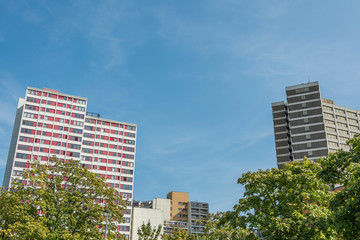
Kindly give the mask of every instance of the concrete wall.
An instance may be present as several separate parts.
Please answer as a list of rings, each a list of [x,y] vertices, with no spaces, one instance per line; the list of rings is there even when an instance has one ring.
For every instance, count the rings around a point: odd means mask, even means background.
[[[165,199],[157,198],[153,200],[152,208],[146,208],[134,207],[132,213],[132,226],[131,239],[133,240],[137,240],[139,239],[137,233],[138,229],[143,223],[146,224],[150,221],[152,228],[156,227],[161,224],[162,228],[161,234],[162,232],[163,234],[163,229],[164,221],[169,221],[170,219],[170,199]]]

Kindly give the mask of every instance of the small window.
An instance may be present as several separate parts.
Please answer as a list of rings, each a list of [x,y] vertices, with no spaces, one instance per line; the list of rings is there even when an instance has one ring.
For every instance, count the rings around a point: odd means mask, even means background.
[[[308,156],[312,156],[313,154],[312,150],[311,152],[310,150],[308,153]]]
[[[307,119],[306,117],[304,120],[304,123],[308,123],[309,121],[308,117]]]
[[[306,103],[302,103],[302,106],[303,108],[306,107]]]
[[[311,143],[307,143],[307,148],[311,148],[312,146],[312,144]]]
[[[305,126],[305,131],[309,131],[309,126]]]
[[[308,114],[307,110],[304,110],[303,113],[304,116]]]
[[[311,138],[310,134],[306,134],[306,139],[310,139]]]

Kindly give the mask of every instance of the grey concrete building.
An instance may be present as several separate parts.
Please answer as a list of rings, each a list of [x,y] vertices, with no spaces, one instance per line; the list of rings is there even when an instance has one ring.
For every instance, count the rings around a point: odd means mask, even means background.
[[[272,109],[275,139],[277,162],[279,168],[283,168],[283,165],[291,161],[298,161],[306,157],[313,160],[326,155],[341,148],[345,150],[350,149],[346,144],[347,140],[360,133],[359,128],[359,111],[335,105],[333,101],[322,98],[318,82],[310,82],[308,83],[286,87],[286,93],[287,101],[276,102],[272,103]]]
[[[208,203],[202,202],[197,202],[191,201],[187,203],[188,213],[188,225],[189,233],[192,234],[200,234],[204,233],[205,226],[204,221],[206,221],[209,214],[209,207]]]

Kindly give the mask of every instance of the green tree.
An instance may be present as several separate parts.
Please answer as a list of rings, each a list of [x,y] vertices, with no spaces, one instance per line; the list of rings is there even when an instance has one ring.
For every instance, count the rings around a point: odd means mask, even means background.
[[[100,239],[104,237],[105,226],[106,222],[106,209],[108,212],[110,221],[108,223],[108,239],[114,239],[116,236],[116,222],[123,222],[123,210],[125,209],[126,203],[114,188],[109,188],[104,179],[100,178],[94,173],[90,172],[87,168],[82,168],[79,161],[73,160],[61,161],[54,157],[44,164],[42,164],[37,160],[30,161],[30,168],[25,170],[20,177],[20,179],[14,179],[10,191],[1,190],[0,195],[0,235],[1,239],[94,239]]]
[[[208,219],[205,222],[205,229],[203,234],[200,239],[212,240],[216,240],[220,239],[225,240],[239,239],[250,240],[254,240],[259,239],[255,233],[249,229],[245,225],[240,222],[244,219],[234,215],[234,212],[229,212],[225,213],[219,212],[215,214],[210,214]],[[238,227],[240,225],[243,227]]]
[[[330,201],[330,208],[332,212],[331,217],[332,223],[335,227],[338,233],[345,239],[360,239],[360,137],[355,137],[348,142],[350,146],[350,151],[346,152],[342,150],[335,152],[320,160],[322,170],[319,174],[319,176],[332,186],[344,186],[343,190],[336,193],[335,197]]]
[[[329,190],[328,185],[317,175],[321,172],[321,167],[319,163],[305,159],[304,161],[290,163],[286,165],[284,169],[259,170],[258,172],[248,172],[244,174],[238,179],[238,183],[245,185],[245,191],[244,195],[234,207],[234,211],[227,215],[229,224],[237,228],[254,231],[258,231],[267,239],[338,239],[334,230],[331,224],[329,224],[328,217],[330,215],[329,204],[333,194]]]
[[[156,227],[153,228],[152,229],[151,224],[149,220],[147,224],[143,223],[142,224],[138,229],[137,232],[139,239],[140,240],[157,240],[161,234],[162,225],[158,225],[157,229]]]

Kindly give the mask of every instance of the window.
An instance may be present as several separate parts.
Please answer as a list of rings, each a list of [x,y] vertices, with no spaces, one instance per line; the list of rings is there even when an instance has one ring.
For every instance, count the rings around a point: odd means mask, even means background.
[[[33,118],[35,118],[35,114],[29,113],[28,112],[24,112],[24,117]]]
[[[358,121],[354,119],[350,118],[347,120],[351,123],[358,124]]]
[[[336,132],[336,129],[335,128],[327,127],[326,126],[326,131],[331,132]]]
[[[337,139],[337,136],[336,135],[328,134],[327,133],[327,137],[330,139]]]
[[[32,138],[20,136],[19,139],[19,141],[27,142],[31,142],[32,140]]]
[[[323,109],[329,111],[331,111],[332,113],[333,109],[331,107],[327,106],[323,106]]]
[[[342,130],[338,129],[340,130],[338,130],[339,134],[346,135],[348,135],[348,131]]]
[[[35,134],[35,130],[28,129],[24,128],[21,128],[21,133],[31,134]]]
[[[309,131],[309,126],[305,126],[305,131]]]
[[[335,109],[335,112],[341,114],[345,114],[345,111],[341,109]]]
[[[133,170],[127,169],[121,169],[121,172],[125,174],[131,174],[132,175],[133,174]]]
[[[25,145],[21,145],[19,144],[17,149],[19,150],[30,151],[32,150],[32,147],[30,146]]]
[[[342,149],[347,150],[349,149],[349,146],[345,144],[340,144]]]
[[[28,164],[25,162],[23,162],[15,161],[15,167],[28,168]]]
[[[25,106],[25,110],[26,109],[37,111],[39,110],[39,108],[35,106],[26,104]]]
[[[304,116],[308,114],[307,110],[303,110],[303,114]]]
[[[31,121],[23,120],[22,124],[25,125],[32,126],[36,126],[36,122]]]
[[[311,143],[307,143],[307,148],[311,148],[312,146],[312,144]]]
[[[346,121],[346,118],[342,116],[336,115],[335,116],[335,117],[337,120]]]
[[[325,119],[325,123],[331,125],[335,125],[335,122],[330,120]]]
[[[353,112],[347,112],[348,115],[352,117],[355,117],[356,119],[357,115],[357,114]]]
[[[358,126],[354,126],[350,125],[350,129],[355,130],[359,130],[359,127]]]
[[[331,119],[335,119],[334,118],[333,114],[325,113],[324,112],[324,116]]]
[[[26,154],[18,153],[16,154],[16,158],[25,159],[30,159],[31,155],[30,154]]]
[[[79,134],[82,134],[82,130],[80,129],[71,128],[71,132]]]
[[[128,185],[122,184],[121,186],[123,187],[120,189],[132,190],[132,185]]]

